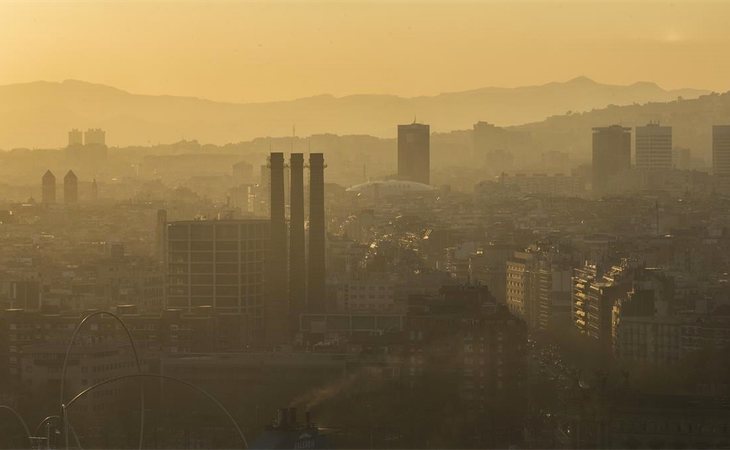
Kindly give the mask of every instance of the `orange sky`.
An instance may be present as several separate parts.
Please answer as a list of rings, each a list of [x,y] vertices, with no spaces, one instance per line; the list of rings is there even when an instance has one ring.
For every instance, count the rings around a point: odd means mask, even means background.
[[[513,86],[543,83],[586,75],[600,82],[626,84],[641,80],[655,81],[666,88],[693,87],[724,91],[730,89],[730,1],[565,1],[400,2],[380,1],[280,2],[204,1],[89,1],[81,2],[0,0],[0,84],[40,80],[58,81],[71,78],[112,85],[136,93],[186,95],[233,101],[265,101],[321,94],[387,93],[410,96],[490,86]]]

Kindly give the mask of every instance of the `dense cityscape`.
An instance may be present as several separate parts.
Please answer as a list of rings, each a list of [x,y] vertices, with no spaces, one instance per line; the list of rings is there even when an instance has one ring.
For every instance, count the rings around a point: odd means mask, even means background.
[[[8,29],[7,48],[23,47],[16,58],[0,45],[0,63],[16,80],[89,73],[88,79],[124,79],[158,93],[147,95],[78,80],[13,82],[0,71],[0,448],[69,449],[93,448],[422,449],[730,449],[730,91],[695,88],[719,86],[727,64],[718,57],[730,46],[729,9],[721,2],[622,2],[616,11],[606,2],[469,2],[457,6],[428,2],[213,2],[72,2],[0,5],[0,29]],[[661,21],[661,38],[619,37],[640,21],[649,32]],[[576,75],[562,53],[616,85]],[[427,92],[425,81],[444,87],[440,94],[397,96],[389,92]],[[513,87],[469,88],[482,80],[498,80]],[[296,96],[331,86],[332,95]],[[184,89],[198,96],[158,95]],[[545,82],[519,84],[530,75]]]
[[[475,184],[472,192],[432,184],[430,125],[414,123],[397,126],[395,174],[345,187],[327,180],[332,168],[322,153],[294,151],[316,139],[286,138],[268,144],[293,149],[250,155],[235,148],[191,151],[187,142],[165,147],[167,155],[144,155],[139,172],[165,158],[154,179],[113,174],[112,162],[122,150],[106,147],[104,129],[69,130],[66,149],[35,155],[38,185],[26,201],[7,203],[2,212],[2,395],[31,425],[58,411],[58,391],[65,384],[62,401],[102,381],[139,372],[186,380],[220,400],[253,446],[294,448],[297,439],[313,439],[308,445],[344,447],[572,448],[721,447],[728,445],[728,345],[730,341],[730,288],[728,284],[728,183],[730,179],[730,126],[712,126],[712,172],[688,168],[689,150],[672,146],[672,126],[653,123],[633,128],[614,125],[584,130],[592,136],[592,165],[568,175],[503,172]],[[224,416],[191,390],[170,381],[122,379],[89,392],[67,415],[76,439],[91,447],[130,447],[140,439],[138,390],[142,385],[147,422],[142,439],[150,447],[236,446],[238,437]],[[480,122],[471,131],[473,157],[487,168],[507,159],[506,130]],[[47,419],[34,439],[57,446],[65,433],[59,420]],[[24,446],[15,423],[2,423],[11,445]],[[119,321],[128,328],[139,356],[138,366]],[[89,319],[71,342],[81,318],[102,311]],[[77,174],[100,173],[99,179],[84,179]],[[199,167],[212,172],[199,182]],[[167,179],[186,180],[171,189]],[[37,171],[41,160],[53,169]]]

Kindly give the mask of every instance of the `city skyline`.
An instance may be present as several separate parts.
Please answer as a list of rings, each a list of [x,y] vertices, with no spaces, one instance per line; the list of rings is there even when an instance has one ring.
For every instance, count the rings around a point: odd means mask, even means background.
[[[0,220],[0,447],[46,449],[246,448],[369,449],[730,449],[730,90],[730,1],[487,0],[447,2],[443,0],[188,0],[38,1],[0,1]]]

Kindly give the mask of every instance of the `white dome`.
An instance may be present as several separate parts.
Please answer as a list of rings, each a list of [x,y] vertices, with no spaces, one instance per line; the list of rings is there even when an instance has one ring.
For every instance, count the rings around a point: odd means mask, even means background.
[[[416,182],[399,180],[377,180],[355,185],[347,189],[348,192],[353,192],[357,193],[388,196],[389,195],[399,195],[413,193],[423,193],[435,191],[435,187],[429,185]]]

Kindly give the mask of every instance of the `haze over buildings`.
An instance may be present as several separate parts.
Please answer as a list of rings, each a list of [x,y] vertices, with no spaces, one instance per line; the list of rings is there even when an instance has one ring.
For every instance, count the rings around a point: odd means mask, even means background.
[[[729,6],[722,2],[223,2],[60,2],[0,4],[0,133],[0,448],[392,448],[525,449],[728,448],[730,434],[730,92],[724,92],[730,71],[721,56],[730,52]]]

